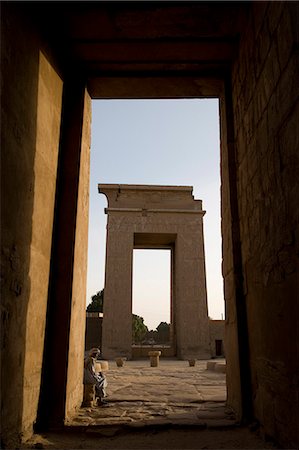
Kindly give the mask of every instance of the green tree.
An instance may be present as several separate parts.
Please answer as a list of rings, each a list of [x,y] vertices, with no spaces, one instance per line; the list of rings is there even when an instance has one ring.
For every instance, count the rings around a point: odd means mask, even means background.
[[[103,288],[102,290],[97,292],[96,294],[91,297],[91,303],[88,304],[86,311],[89,312],[103,312],[104,291],[104,289]]]
[[[169,342],[170,336],[170,324],[169,324],[165,322],[161,322],[156,328],[158,336],[157,335],[158,342],[163,343]]]
[[[156,328],[158,332],[167,332],[169,330],[170,326],[171,325],[165,322],[161,322],[157,327],[158,328]]]
[[[132,317],[132,338],[134,343],[141,342],[145,336],[148,331],[148,327],[144,324],[144,319],[141,317],[137,315],[133,314]]]

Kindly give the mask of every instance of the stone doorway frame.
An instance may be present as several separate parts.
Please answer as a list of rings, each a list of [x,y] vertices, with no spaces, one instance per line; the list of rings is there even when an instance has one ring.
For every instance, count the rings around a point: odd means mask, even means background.
[[[242,286],[243,280],[241,258],[240,229],[237,190],[232,98],[230,80],[223,75],[218,78],[186,77],[155,77],[103,78],[99,77],[89,79],[86,86],[83,80],[71,84],[70,92],[82,101],[78,110],[71,112],[68,127],[72,124],[82,127],[90,126],[90,116],[84,116],[83,111],[86,103],[83,99],[84,95],[96,99],[110,99],[209,98],[218,98],[220,102],[221,176],[221,203],[223,262],[223,276],[225,276],[225,286],[226,330],[227,384],[228,404],[234,408],[239,419],[251,415],[251,392],[248,347],[248,338],[245,300]],[[43,378],[45,397],[41,411],[47,412],[47,422],[56,424],[61,422],[79,406],[82,399],[82,389],[78,389],[78,380],[73,374],[78,372],[81,362],[77,355],[83,354],[84,342],[82,340],[82,353],[73,336],[78,333],[74,321],[79,313],[73,299],[72,287],[80,281],[82,267],[75,270],[74,260],[70,260],[69,267],[64,269],[70,276],[69,291],[70,303],[60,304],[60,309],[47,325],[45,344],[45,354],[53,354],[48,358],[44,356],[45,363],[44,370],[45,376],[49,378],[48,371],[52,371],[51,379],[55,378],[55,390],[60,400],[49,409],[53,387]],[[86,191],[88,197],[89,175],[88,169],[84,174],[78,173],[67,180],[63,179],[66,168],[62,166],[60,176],[64,184],[69,183],[69,194],[57,192],[61,212],[65,201],[69,202],[70,196],[76,203],[79,185]],[[81,241],[85,241],[81,251],[87,251],[87,243],[81,232],[74,232],[76,220],[67,224],[62,213],[63,231],[60,225],[60,219],[54,218],[59,240],[63,241],[61,250],[70,240],[70,248],[74,248]],[[53,310],[57,309],[60,287],[54,279],[54,288],[55,298]],[[57,324],[68,332],[64,334],[64,344],[61,345],[60,336],[56,336]],[[54,270],[59,262],[60,248],[55,247],[54,252],[58,260],[50,260]],[[82,134],[78,135],[78,156],[80,160]],[[63,372],[54,364],[58,357],[65,369]],[[54,229],[53,239],[55,244],[57,238]],[[50,282],[49,290],[54,289]],[[75,140],[71,136],[70,143]],[[84,221],[89,222],[86,215]],[[88,87],[84,92],[83,86]],[[80,334],[84,335],[84,328]],[[62,286],[66,285],[63,279]]]
[[[228,401],[242,419],[258,419],[267,434],[290,447],[298,441],[292,422],[297,412],[288,380],[294,372],[296,320],[283,306],[285,302],[296,307],[293,294],[296,290],[296,209],[291,207],[296,201],[296,186],[293,182],[297,123],[297,6],[287,2],[226,5],[155,4],[97,5],[11,4],[3,4],[3,114],[4,174],[3,256],[4,261],[3,346],[3,432],[5,439],[25,437],[36,421],[39,398],[45,393],[44,418],[63,423],[80,405],[82,398],[81,374],[83,369],[85,289],[88,212],[88,175],[90,98],[136,98],[221,97],[221,141],[223,272],[225,285]],[[276,394],[273,408],[273,390]],[[215,81],[220,85],[218,94]]]

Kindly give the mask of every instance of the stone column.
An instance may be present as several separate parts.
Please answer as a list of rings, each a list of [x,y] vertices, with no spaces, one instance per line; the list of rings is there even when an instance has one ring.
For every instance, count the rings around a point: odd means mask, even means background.
[[[108,213],[107,237],[106,252],[106,269],[104,299],[103,321],[102,348],[103,357],[107,359],[113,359],[117,357],[125,357],[130,359],[132,354],[132,267],[133,245],[133,235],[132,230],[126,230],[122,223],[123,219],[122,215],[117,213]]]
[[[175,309],[177,340],[177,353],[179,358],[186,359],[194,358],[199,359],[210,358],[209,327],[207,308],[205,265],[202,228],[202,215],[196,215],[187,221],[188,225],[185,229],[181,230],[178,234],[176,245],[176,261],[175,265],[176,291]]]
[[[161,351],[151,351],[147,353],[150,358],[150,366],[153,367],[158,367],[159,365],[159,358],[161,355]]]

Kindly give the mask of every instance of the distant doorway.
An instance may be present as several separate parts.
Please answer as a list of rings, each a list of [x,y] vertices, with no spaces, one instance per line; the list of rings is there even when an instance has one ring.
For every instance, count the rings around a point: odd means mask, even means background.
[[[216,356],[223,356],[223,341],[221,340],[215,340],[215,350]]]

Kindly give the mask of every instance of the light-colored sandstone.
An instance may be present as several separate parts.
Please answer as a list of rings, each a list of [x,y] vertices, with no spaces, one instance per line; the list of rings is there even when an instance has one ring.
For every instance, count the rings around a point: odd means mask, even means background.
[[[95,385],[91,384],[86,384],[84,385],[83,394],[83,400],[82,407],[87,407],[94,406],[95,404]]]
[[[57,1],[41,7],[37,1],[24,7],[17,2],[3,2],[1,17],[2,96],[1,100],[2,146],[2,222],[1,227],[3,271],[1,275],[2,297],[1,311],[2,363],[2,438],[6,448],[20,448],[19,437],[31,431],[37,419],[38,397],[42,383],[40,372],[46,324],[45,317],[51,262],[50,245],[54,255],[58,244],[52,237],[53,219],[53,198],[57,180],[56,157],[58,148],[65,150],[59,134],[61,111],[66,107],[64,95],[60,106],[61,88],[76,76],[88,81],[88,91],[93,98],[163,98],[220,97],[221,145],[221,191],[223,272],[227,322],[225,349],[227,360],[228,401],[241,419],[252,413],[267,434],[287,448],[298,448],[298,404],[293,395],[296,384],[298,341],[297,331],[298,249],[298,2],[241,2],[223,6],[219,3],[174,5],[170,2],[158,8],[114,5],[114,14],[103,4],[92,7],[88,3],[80,5],[82,14],[71,5],[66,8]],[[69,362],[75,373],[82,363],[81,345],[76,349],[76,331],[81,340],[84,327],[76,305],[72,314],[62,314],[57,331],[71,328],[70,349],[60,361],[65,369]],[[83,374],[79,370],[69,384],[64,382],[57,402],[64,411],[66,397],[71,412],[77,403]],[[83,257],[76,258],[72,279],[65,280],[80,306],[85,296],[83,277],[87,269]],[[77,139],[61,176],[76,194],[78,177],[69,170],[81,144]],[[75,238],[86,242],[83,225],[79,234],[71,226],[62,238],[73,243]],[[86,118],[78,114],[75,122],[66,126],[71,133],[80,134]],[[71,295],[61,295],[61,308],[71,299]],[[52,415],[51,420],[64,420],[64,415]],[[68,196],[60,207],[66,208],[70,201]],[[43,82],[39,83],[39,73],[43,72]],[[58,264],[62,267],[66,261],[62,257]],[[55,90],[50,79],[58,81]],[[198,178],[203,175],[198,166]],[[83,186],[88,191],[88,179]],[[74,253],[70,262],[73,269]],[[182,147],[183,158],[187,155]]]
[[[202,202],[193,198],[191,186],[164,186],[100,184],[99,191],[107,196],[108,201],[107,216],[107,236],[106,259],[105,293],[102,342],[103,357],[114,358],[120,355],[132,358],[132,260],[134,248],[169,248],[172,253],[171,320],[175,338],[174,346],[177,350],[177,356],[183,359],[194,358],[200,359],[210,357],[209,326],[207,307],[205,264],[203,233],[203,217]]]
[[[149,351],[148,354],[150,358],[150,366],[153,367],[158,367],[159,365],[159,358],[161,355],[161,351]]]
[[[105,371],[109,370],[109,362],[104,360],[99,360],[101,361],[95,361],[95,371],[98,372]]]

